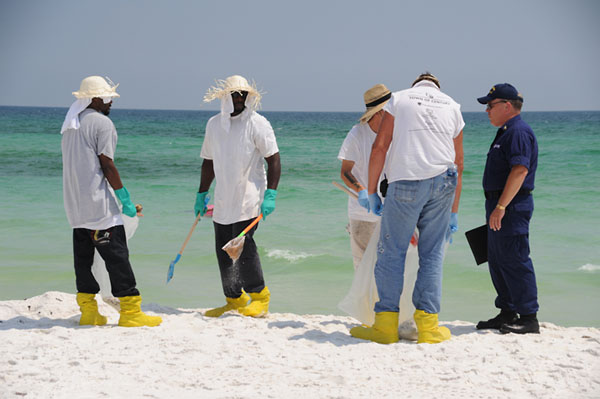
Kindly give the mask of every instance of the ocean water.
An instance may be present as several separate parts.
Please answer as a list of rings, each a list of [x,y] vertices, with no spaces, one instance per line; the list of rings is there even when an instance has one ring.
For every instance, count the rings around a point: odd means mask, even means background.
[[[346,226],[346,195],[331,184],[332,180],[340,181],[337,153],[346,134],[361,114],[357,113],[326,113],[263,112],[275,129],[283,164],[276,211],[260,224],[256,236],[267,283],[272,293],[271,311],[278,312],[342,314],[336,307],[351,285],[353,269]],[[218,306],[224,302],[214,250],[212,220],[202,219],[176,268],[174,279],[166,285],[167,268],[178,252],[194,220],[193,207],[199,183],[201,160],[199,156],[206,121],[215,112],[193,111],[122,110],[115,104],[110,116],[118,129],[119,139],[115,162],[134,202],[144,204],[144,218],[129,244],[132,263],[144,301],[189,308]],[[541,320],[568,326],[600,326],[600,112],[523,112],[523,116],[537,134],[540,150],[535,194],[535,210],[530,232],[531,250],[538,281]],[[0,300],[22,299],[52,290],[75,292],[70,228],[63,209],[60,128],[67,108],[0,107],[0,182],[2,189],[0,213]],[[485,155],[496,130],[490,125],[484,112],[464,114],[465,169],[458,230],[445,258],[441,319],[477,321],[495,315],[494,292],[486,265],[476,266],[463,233],[484,223],[484,203],[481,184]]]

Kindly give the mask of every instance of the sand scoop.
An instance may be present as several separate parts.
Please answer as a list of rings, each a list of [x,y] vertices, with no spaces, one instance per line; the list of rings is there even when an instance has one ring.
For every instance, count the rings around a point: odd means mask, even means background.
[[[222,250],[226,252],[234,262],[238,260],[240,256],[244,246],[245,240],[245,235],[248,231],[254,227],[263,216],[262,212],[253,222],[249,225],[236,237],[232,239],[223,246]]]
[[[181,248],[176,257],[170,264],[168,271],[167,279],[166,283],[168,284],[171,279],[173,278],[175,265],[181,258],[184,250],[191,237],[194,230],[201,218],[201,214],[199,212],[185,240]],[[206,207],[211,197],[207,196],[204,202],[204,206]]]

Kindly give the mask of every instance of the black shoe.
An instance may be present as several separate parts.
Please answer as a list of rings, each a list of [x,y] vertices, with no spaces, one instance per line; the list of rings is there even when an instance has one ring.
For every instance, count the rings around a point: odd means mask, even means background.
[[[533,333],[538,334],[540,333],[539,324],[535,314],[531,315],[522,315],[517,321],[513,323],[509,323],[505,324],[500,327],[500,333],[505,334],[509,333],[524,334]]]
[[[493,318],[486,321],[480,321],[476,326],[477,330],[486,329],[499,329],[505,324],[510,324],[514,323],[518,320],[517,313],[512,311],[505,310],[501,310],[500,314],[499,314]]]

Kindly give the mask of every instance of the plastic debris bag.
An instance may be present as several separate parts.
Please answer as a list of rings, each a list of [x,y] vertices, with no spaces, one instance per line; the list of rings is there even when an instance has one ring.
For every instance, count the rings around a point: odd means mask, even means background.
[[[355,273],[351,287],[348,293],[338,304],[338,308],[356,319],[363,324],[369,326],[373,325],[375,317],[374,306],[379,299],[374,274],[374,270],[377,259],[377,248],[380,232],[380,222],[378,222],[360,263]],[[413,316],[415,308],[412,302],[412,296],[419,266],[418,247],[418,233],[416,229],[406,254],[403,289],[399,305],[399,334],[400,338],[411,340],[417,340],[417,331]]]

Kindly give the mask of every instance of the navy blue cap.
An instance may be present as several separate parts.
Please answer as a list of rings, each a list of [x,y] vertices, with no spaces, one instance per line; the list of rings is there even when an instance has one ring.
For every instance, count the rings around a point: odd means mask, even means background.
[[[477,101],[482,104],[486,104],[494,99],[518,100],[523,102],[523,96],[519,93],[515,87],[510,84],[506,83],[501,84],[497,84],[492,87],[486,96],[478,98]]]

